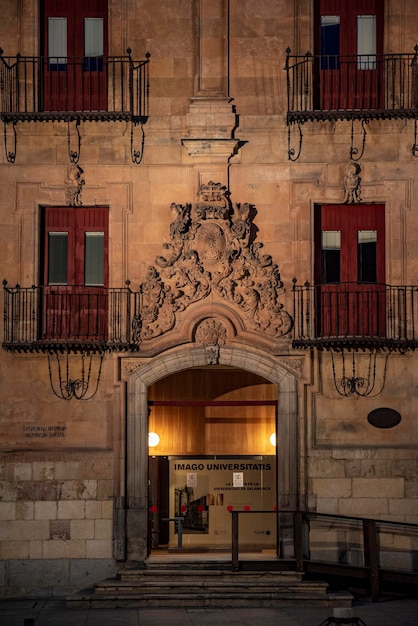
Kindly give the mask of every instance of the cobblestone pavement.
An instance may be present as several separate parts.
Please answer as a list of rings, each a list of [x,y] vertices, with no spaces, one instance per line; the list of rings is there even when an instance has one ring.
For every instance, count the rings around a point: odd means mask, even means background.
[[[67,608],[63,599],[14,599],[0,600],[0,626],[179,626],[318,626],[333,615],[333,609],[327,608],[292,607],[272,608],[157,608],[77,609]],[[376,603],[366,602],[354,602],[353,609],[354,623],[369,626],[418,626],[418,599],[403,599]],[[327,622],[331,625],[336,622]]]

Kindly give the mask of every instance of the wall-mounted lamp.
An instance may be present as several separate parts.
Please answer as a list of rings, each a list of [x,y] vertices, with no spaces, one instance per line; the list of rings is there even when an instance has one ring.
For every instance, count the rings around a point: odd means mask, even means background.
[[[276,433],[272,433],[270,436],[270,444],[274,447],[276,447]]]
[[[154,432],[150,432],[148,435],[148,443],[149,447],[156,447],[159,443],[160,442],[160,438],[158,434]]]

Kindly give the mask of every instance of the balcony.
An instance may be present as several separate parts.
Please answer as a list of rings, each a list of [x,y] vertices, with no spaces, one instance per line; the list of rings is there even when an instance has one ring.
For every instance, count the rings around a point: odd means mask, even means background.
[[[67,351],[80,352],[88,351],[105,352],[136,350],[139,346],[134,342],[133,325],[140,296],[129,289],[129,283],[123,288],[88,287],[80,286],[35,286],[24,288],[19,286],[9,287],[7,281],[3,281],[4,291],[4,333],[3,348],[10,352],[40,352],[55,353]]]
[[[0,48],[0,117],[4,125],[4,142],[6,158],[10,164],[16,161],[17,141],[16,124],[23,121],[30,122],[49,121],[68,122],[68,150],[70,162],[77,163],[80,156],[81,139],[79,125],[81,121],[110,122],[125,121],[131,124],[130,140],[132,161],[136,164],[141,163],[143,157],[144,137],[143,125],[148,121],[149,85],[149,53],[144,60],[133,60],[129,47],[126,55],[74,58],[66,57],[61,58],[26,56],[5,57]],[[134,148],[134,127],[140,125],[142,133],[137,142],[142,146],[139,150]],[[71,122],[75,122],[75,131],[70,131]],[[76,145],[78,150],[72,149],[71,144]],[[71,140],[71,134],[77,135]]]
[[[286,65],[287,79],[287,124],[302,123],[309,121],[334,120],[418,118],[418,44],[414,53],[406,54],[365,55],[361,56],[335,56],[313,55],[308,52],[304,55],[291,55],[291,49],[287,49]]]
[[[90,57],[76,58],[55,58],[17,55],[13,57],[5,57],[0,49],[0,115],[3,122],[32,121],[71,121],[75,120],[94,121],[133,121],[137,123],[144,123],[148,117],[149,78],[148,73],[149,54],[141,61],[132,60],[130,48],[125,56]]]
[[[293,291],[294,325],[293,348],[312,348],[333,350],[354,349],[404,352],[408,350],[414,350],[418,345],[418,286],[394,286],[383,284],[373,284],[341,283],[333,285],[312,285],[308,282],[299,286],[294,278]]]

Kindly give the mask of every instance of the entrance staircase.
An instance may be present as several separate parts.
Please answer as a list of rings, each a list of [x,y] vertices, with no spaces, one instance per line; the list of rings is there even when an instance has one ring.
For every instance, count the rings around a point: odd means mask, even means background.
[[[202,560],[166,559],[147,562],[145,569],[123,569],[117,577],[105,580],[97,584],[93,588],[82,591],[67,598],[67,606],[74,608],[161,607],[245,607],[310,606],[351,607],[352,596],[348,593],[329,593],[327,583],[315,581],[304,581],[302,573],[291,571],[231,571],[231,564],[223,560],[206,561],[203,556]]]

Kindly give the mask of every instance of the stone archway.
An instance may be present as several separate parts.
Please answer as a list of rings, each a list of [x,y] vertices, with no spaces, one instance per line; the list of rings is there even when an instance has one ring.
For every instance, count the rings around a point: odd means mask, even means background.
[[[144,561],[147,557],[148,513],[148,387],[162,378],[179,371],[210,364],[210,354],[205,347],[195,345],[172,349],[146,362],[133,372],[128,382],[127,435],[127,487],[126,552],[128,561]],[[297,376],[288,370],[274,357],[254,348],[244,347],[226,346],[219,348],[218,363],[225,366],[235,367],[258,374],[278,387],[279,418],[277,427],[278,441],[278,505],[280,510],[296,508],[298,488]]]

